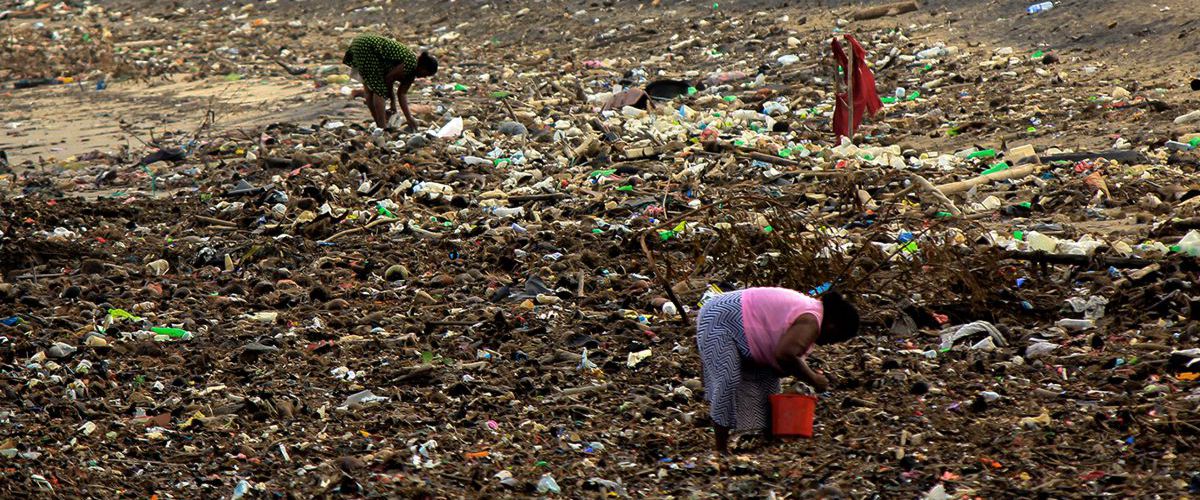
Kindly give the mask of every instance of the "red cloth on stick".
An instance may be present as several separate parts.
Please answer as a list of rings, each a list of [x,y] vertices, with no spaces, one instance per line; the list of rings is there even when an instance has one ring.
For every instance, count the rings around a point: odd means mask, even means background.
[[[849,74],[849,63],[842,49],[841,43],[836,37],[831,42],[833,55],[837,64],[841,66],[853,83],[854,103],[853,129],[857,129],[861,123],[865,112],[873,116],[882,108],[882,102],[877,94],[874,76],[866,62],[866,51],[853,36],[846,34],[845,39],[850,46],[852,55],[855,61],[853,74]],[[847,99],[847,93],[837,93],[833,122],[836,139],[852,136]]]

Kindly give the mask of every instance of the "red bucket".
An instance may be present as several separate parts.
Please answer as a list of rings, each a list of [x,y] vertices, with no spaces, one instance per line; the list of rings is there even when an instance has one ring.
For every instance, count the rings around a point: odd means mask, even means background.
[[[802,437],[811,438],[813,434],[813,425],[817,398],[813,396],[800,394],[785,394],[773,394],[769,398],[772,410],[772,433],[778,437]]]

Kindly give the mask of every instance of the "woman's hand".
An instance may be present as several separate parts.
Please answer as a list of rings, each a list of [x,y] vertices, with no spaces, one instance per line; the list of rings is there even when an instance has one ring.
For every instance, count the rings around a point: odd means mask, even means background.
[[[823,374],[818,372],[814,372],[812,382],[811,380],[813,386],[816,391],[822,393],[827,391],[829,387],[830,383],[828,378]]]
[[[816,371],[809,367],[804,360],[799,360],[799,374],[800,378],[808,383],[819,393],[826,392],[829,386],[829,379],[823,374]]]

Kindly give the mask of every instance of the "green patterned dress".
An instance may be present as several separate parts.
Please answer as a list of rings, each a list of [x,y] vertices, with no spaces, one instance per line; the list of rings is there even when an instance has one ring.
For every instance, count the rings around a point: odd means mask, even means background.
[[[385,79],[388,72],[398,65],[402,65],[406,74],[412,74],[415,70],[417,63],[417,58],[411,49],[400,43],[388,38],[373,34],[363,34],[354,38],[343,59],[343,63],[355,69],[359,74],[365,86],[371,91],[384,98],[388,95],[388,91]]]

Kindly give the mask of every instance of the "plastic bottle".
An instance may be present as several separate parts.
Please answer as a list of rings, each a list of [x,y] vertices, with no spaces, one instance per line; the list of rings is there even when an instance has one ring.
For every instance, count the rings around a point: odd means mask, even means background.
[[[518,207],[514,208],[506,207],[493,207],[487,210],[488,212],[498,217],[522,217],[525,215],[525,211],[524,207]]]
[[[1025,240],[1033,251],[1053,252],[1058,247],[1058,240],[1054,237],[1045,235],[1035,231],[1030,231],[1025,234]]]
[[[249,483],[244,479],[239,481],[235,487],[231,496],[231,500],[238,500],[245,496],[248,491],[250,487]]]
[[[730,117],[734,119],[748,121],[765,121],[765,116],[753,110],[737,110],[730,114]]]
[[[940,46],[936,46],[917,52],[916,56],[919,59],[931,59],[944,56],[948,54],[947,48]]]
[[[1094,327],[1094,321],[1089,319],[1078,319],[1064,318],[1056,322],[1056,325],[1071,330],[1082,330]]]
[[[177,328],[161,327],[153,327],[150,329],[154,334],[165,336],[169,338],[176,339],[187,340],[192,338],[191,334],[185,330]]]
[[[537,491],[542,494],[549,493],[557,494],[561,493],[561,489],[553,477],[548,474],[542,476],[539,480],[536,487]]]
[[[1200,121],[1200,109],[1180,116],[1174,119],[1174,124],[1186,124],[1198,121]]]
[[[786,114],[789,110],[786,104],[775,101],[768,101],[763,104],[763,114],[770,115],[772,116]]]
[[[1054,3],[1050,1],[1046,1],[1032,5],[1027,8],[1027,14],[1035,14],[1046,11],[1050,10],[1054,7]]]
[[[1181,252],[1193,257],[1200,256],[1200,232],[1191,229],[1178,243]]]
[[[412,190],[414,195],[422,193],[439,194],[449,195],[453,194],[453,188],[448,185],[434,182],[422,181],[413,186]]]
[[[1188,151],[1195,148],[1191,144],[1170,140],[1165,143],[1166,148],[1176,151]]]
[[[986,158],[994,158],[996,155],[996,151],[993,149],[984,149],[986,150],[977,151],[972,153],[967,156],[967,159]]]
[[[473,166],[492,166],[492,161],[488,159],[475,156],[463,156],[463,161],[466,165]]]

